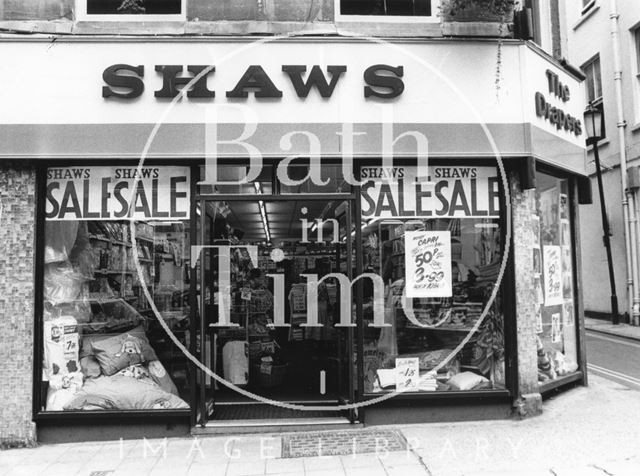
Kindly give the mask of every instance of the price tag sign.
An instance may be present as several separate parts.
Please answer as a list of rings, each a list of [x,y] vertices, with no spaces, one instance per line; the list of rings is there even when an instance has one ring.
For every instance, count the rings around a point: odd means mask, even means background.
[[[396,391],[400,392],[413,391],[418,391],[419,377],[419,360],[416,356],[412,358],[395,358]]]
[[[452,297],[451,244],[450,231],[406,231],[405,236],[405,264],[406,276],[405,285],[407,297]]]
[[[241,299],[246,301],[250,301],[251,299],[251,289],[249,288],[242,288],[241,291]]]
[[[562,273],[561,250],[560,246],[549,245],[543,247],[543,261],[544,279],[545,301],[545,306],[563,305],[562,282]]]

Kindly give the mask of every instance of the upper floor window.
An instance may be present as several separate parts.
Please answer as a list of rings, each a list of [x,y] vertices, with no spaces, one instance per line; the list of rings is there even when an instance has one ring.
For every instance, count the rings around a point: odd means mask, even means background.
[[[594,0],[582,0],[582,5],[583,5],[582,9],[582,13],[583,15],[592,9],[595,5],[596,1]]]
[[[338,0],[339,4],[339,11],[340,15],[379,16],[387,17],[400,16],[420,17],[429,18],[437,18],[438,8],[438,0]]]
[[[183,20],[185,17],[185,0],[76,0],[77,14],[78,19],[83,20],[109,21],[138,20],[162,20],[166,21],[177,20]]]
[[[640,25],[633,30],[634,43],[635,47],[635,58],[634,56],[635,69],[634,73],[636,78],[635,85],[635,117],[636,123],[640,123]]]
[[[587,97],[587,102],[602,111],[602,120],[603,122],[602,129],[603,139],[606,135],[603,102],[602,84],[601,75],[601,68],[599,55],[598,55],[586,63],[581,68],[586,77],[585,81]]]
[[[597,56],[585,64],[582,68],[586,78],[587,96],[588,102],[597,102],[598,100],[602,101],[602,88],[600,64],[599,56]]]

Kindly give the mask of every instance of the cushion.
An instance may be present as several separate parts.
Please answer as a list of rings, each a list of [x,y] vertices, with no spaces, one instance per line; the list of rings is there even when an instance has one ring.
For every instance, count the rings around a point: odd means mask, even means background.
[[[80,353],[80,358],[85,357],[90,355],[94,355],[92,345],[95,342],[104,340],[114,336],[113,334],[98,333],[94,334],[88,334],[82,336],[82,343]],[[126,332],[129,334],[141,336],[146,337],[145,332],[142,326],[138,326]]]
[[[157,385],[163,390],[178,397],[178,390],[165,368],[159,360],[154,360],[148,363],[148,369],[150,376]]]
[[[488,384],[489,380],[482,376],[475,373],[469,371],[465,371],[454,376],[446,382],[449,387],[451,387],[451,390],[458,391],[470,390],[480,386]]]
[[[93,355],[89,355],[80,359],[80,364],[82,372],[86,378],[94,378],[100,376],[101,372],[101,368],[99,362]]]
[[[64,405],[64,410],[131,410],[154,409],[185,409],[190,408],[184,400],[163,390],[152,382],[151,383],[145,379],[137,379],[117,374],[110,377],[103,376],[86,382],[85,386],[73,396],[73,398]]]
[[[145,336],[140,334],[128,332],[102,340],[92,342],[93,353],[100,365],[103,374],[109,376],[115,374],[120,370],[132,365],[149,362],[158,359]]]

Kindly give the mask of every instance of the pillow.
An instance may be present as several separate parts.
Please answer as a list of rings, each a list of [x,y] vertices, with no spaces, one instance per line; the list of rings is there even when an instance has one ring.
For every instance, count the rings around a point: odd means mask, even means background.
[[[456,375],[447,381],[447,385],[451,387],[451,390],[463,391],[464,390],[470,390],[479,386],[488,384],[489,380],[482,376],[472,372],[466,371]]]
[[[157,360],[157,356],[149,344],[146,336],[135,333],[128,332],[102,340],[92,342],[92,349],[96,359],[99,362],[103,375],[110,376],[129,366],[147,362]]]
[[[101,377],[88,381],[82,389],[76,393],[72,399],[64,405],[64,410],[93,410],[97,409],[108,410],[131,410],[154,409],[189,409],[188,404],[182,399],[163,390],[159,387],[142,380],[120,375],[116,375],[109,377]]]
[[[88,334],[82,336],[82,343],[80,353],[80,358],[95,354],[93,354],[92,343],[100,341],[113,337],[113,334],[98,333],[96,334]],[[126,332],[129,334],[145,337],[145,332],[142,326],[140,325]]]
[[[148,363],[148,367],[149,373],[154,382],[163,390],[178,397],[178,390],[165,368],[159,360],[154,360]]]
[[[100,376],[101,372],[101,368],[99,362],[93,355],[89,355],[80,359],[80,364],[82,372],[86,378],[94,378]]]

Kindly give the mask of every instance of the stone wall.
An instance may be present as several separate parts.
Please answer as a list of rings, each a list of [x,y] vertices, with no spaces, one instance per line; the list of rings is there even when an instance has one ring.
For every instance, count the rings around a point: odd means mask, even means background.
[[[35,441],[35,426],[32,420],[32,389],[34,330],[34,239],[35,217],[35,168],[28,162],[0,161],[0,363],[0,446],[29,445]]]
[[[72,18],[74,0],[0,0],[0,18],[4,20],[55,20],[63,18]]]
[[[532,246],[534,242],[534,226],[532,218],[536,213],[535,189],[525,190],[520,190],[520,181],[518,172],[511,172],[510,177],[510,183],[513,243],[513,255],[515,272],[516,290],[517,337],[518,347],[517,357],[518,361],[518,384],[519,394],[516,402],[517,410],[521,416],[532,416],[542,413],[542,400],[539,392],[535,320],[535,302],[537,301],[535,293]]]

